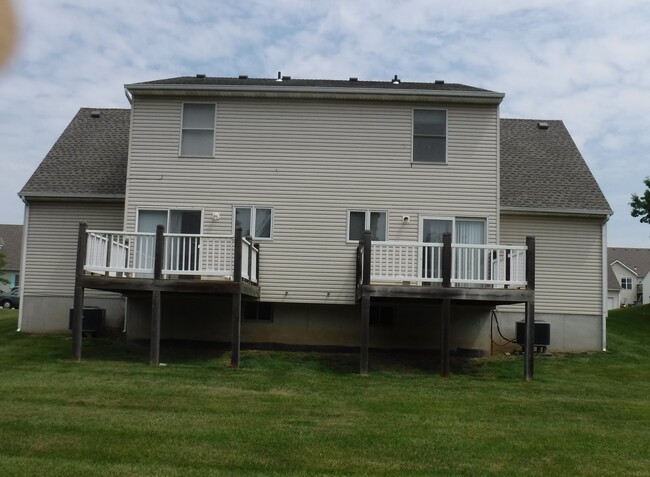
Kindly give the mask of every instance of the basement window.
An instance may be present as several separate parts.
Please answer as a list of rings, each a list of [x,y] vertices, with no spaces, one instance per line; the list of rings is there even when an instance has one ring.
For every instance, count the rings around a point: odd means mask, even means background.
[[[244,320],[250,321],[273,322],[273,303],[267,302],[243,301],[242,304],[242,316]]]

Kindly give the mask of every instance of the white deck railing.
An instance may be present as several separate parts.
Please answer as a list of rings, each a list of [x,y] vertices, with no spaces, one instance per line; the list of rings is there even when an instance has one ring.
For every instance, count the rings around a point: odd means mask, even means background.
[[[87,249],[84,270],[89,273],[104,274],[109,276],[140,277],[150,276],[154,273],[155,233],[134,233],[92,230],[87,232]],[[162,274],[168,276],[194,275],[220,277],[231,279],[234,275],[234,256],[235,238],[230,236],[187,234],[165,234],[163,236],[164,244]],[[242,242],[242,278],[257,283],[258,248],[244,238]]]
[[[526,286],[525,265],[526,246],[478,245],[452,244],[452,261],[451,282],[452,286],[489,286],[497,288],[506,286],[517,287]],[[370,275],[371,282],[414,282],[414,284],[431,283],[442,283],[442,259],[443,243],[433,243],[397,241],[374,241],[372,245]]]

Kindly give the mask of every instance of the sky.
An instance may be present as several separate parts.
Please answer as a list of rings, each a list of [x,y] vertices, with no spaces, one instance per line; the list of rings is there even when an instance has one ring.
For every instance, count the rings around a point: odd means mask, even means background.
[[[18,26],[17,48],[0,73],[0,223],[22,223],[24,206],[17,194],[80,107],[128,107],[123,84],[202,73],[212,76],[276,77],[278,71],[295,78],[389,80],[396,74],[404,81],[432,82],[439,79],[506,93],[500,112],[503,118],[563,119],[615,213],[608,223],[608,246],[650,248],[650,226],[630,216],[630,195],[644,192],[643,178],[650,175],[650,3],[646,0],[589,1],[551,0],[454,0],[363,1],[359,0],[156,0],[12,0]]]

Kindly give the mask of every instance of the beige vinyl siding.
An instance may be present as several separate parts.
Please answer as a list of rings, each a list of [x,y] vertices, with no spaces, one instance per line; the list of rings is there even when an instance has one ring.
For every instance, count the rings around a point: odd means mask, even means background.
[[[123,203],[86,202],[57,202],[29,201],[29,223],[27,229],[27,248],[26,267],[23,278],[24,296],[72,296],[74,292],[75,270],[79,221],[85,221],[90,229],[121,230],[123,225],[124,207]],[[86,296],[104,296],[101,292],[88,290]]]
[[[198,208],[204,210],[204,233],[232,234],[232,207],[236,205],[274,207],[273,241],[261,242],[261,283],[263,300],[323,303],[352,303],[354,299],[355,244],[346,243],[348,209],[366,209],[388,211],[389,240],[418,240],[418,216],[479,217],[488,219],[489,241],[496,242],[497,186],[497,110],[495,106],[439,106],[448,109],[448,164],[411,163],[412,113],[413,107],[432,107],[428,105],[359,102],[228,99],[217,101],[215,157],[179,157],[180,126],[182,102],[176,99],[135,99],[133,110],[131,153],[129,160],[126,228],[134,230],[137,208]],[[403,214],[411,216],[410,224],[401,224]],[[212,211],[221,213],[220,221],[212,221]]]
[[[527,235],[536,237],[536,278],[535,307],[536,313],[545,313],[598,315],[602,313],[603,300],[602,257],[602,219],[581,217],[562,217],[531,215],[513,215],[501,214],[501,244],[524,244]]]

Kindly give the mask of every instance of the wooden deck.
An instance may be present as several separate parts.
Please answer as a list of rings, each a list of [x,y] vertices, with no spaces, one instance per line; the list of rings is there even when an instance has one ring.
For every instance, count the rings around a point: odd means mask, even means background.
[[[535,271],[535,239],[527,236],[526,247],[451,245],[451,234],[444,234],[443,243],[439,244],[400,242],[377,244],[384,249],[377,260],[373,255],[374,244],[371,240],[371,232],[366,230],[357,250],[356,300],[361,303],[361,331],[360,374],[367,374],[369,358],[370,308],[372,301],[412,301],[439,303],[441,307],[440,349],[441,353],[441,376],[449,376],[449,339],[451,324],[451,307],[453,303],[478,304],[490,306],[524,303],[526,311],[526,330],[524,376],[526,380],[532,379],[534,374],[533,353],[534,331]]]
[[[223,237],[171,234],[165,234],[162,225],[158,227],[155,235],[117,232],[88,231],[85,223],[80,223],[78,237],[74,305],[72,324],[73,336],[73,360],[81,360],[84,289],[93,289],[132,295],[146,295],[151,297],[152,303],[150,353],[150,365],[160,364],[161,298],[163,294],[174,293],[230,296],[232,301],[232,343],[231,366],[239,367],[241,324],[241,306],[242,296],[254,299],[260,298],[259,275],[259,248],[248,238],[242,238],[242,228],[236,228],[234,237]]]

